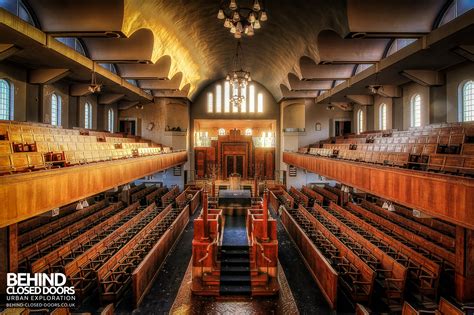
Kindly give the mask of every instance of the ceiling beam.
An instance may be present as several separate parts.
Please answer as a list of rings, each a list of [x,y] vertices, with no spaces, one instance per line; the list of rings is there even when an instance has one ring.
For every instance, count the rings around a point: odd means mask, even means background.
[[[402,75],[411,80],[421,85],[426,86],[438,86],[443,85],[445,80],[443,76],[440,72],[431,70],[405,70],[401,72],[401,76]]]
[[[141,80],[140,79],[139,84],[142,89],[159,90],[179,90],[182,79],[182,74],[183,73],[179,72],[170,80]]]
[[[105,93],[104,94],[100,94],[98,98],[98,103],[101,104],[108,105],[114,103],[115,103],[121,99],[126,95],[124,94]]]
[[[335,106],[339,108],[344,111],[352,111],[353,109],[353,105],[351,103],[345,102],[331,102],[331,105]]]
[[[345,97],[351,101],[359,105],[373,105],[374,103],[374,99],[372,95],[346,95]]]
[[[397,98],[402,96],[402,93],[401,88],[395,85],[381,85],[383,86],[378,86],[376,89],[376,94],[382,96],[382,97],[393,98]]]
[[[474,62],[474,45],[461,45],[453,49],[453,52],[460,56],[465,58],[466,59],[472,61],[470,62]]]
[[[118,102],[118,109],[121,110],[125,110],[137,105],[141,102],[137,101],[126,101],[122,100]]]
[[[286,99],[299,98],[315,98],[318,96],[319,92],[318,90],[297,90],[295,91],[289,90],[285,85],[281,84],[280,87],[282,94],[282,98]]]
[[[70,69],[35,69],[29,71],[29,78],[28,82],[31,84],[50,84],[55,82],[65,77],[70,73]]]
[[[22,49],[18,47],[13,44],[1,44],[0,42],[0,61],[1,61],[8,58],[16,53]]]

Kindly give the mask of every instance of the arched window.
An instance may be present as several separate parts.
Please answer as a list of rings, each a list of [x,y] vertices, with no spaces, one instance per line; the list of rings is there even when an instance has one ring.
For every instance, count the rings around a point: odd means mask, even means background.
[[[418,94],[416,94],[412,96],[411,101],[411,127],[417,127],[421,126],[421,96]]]
[[[12,94],[13,89],[11,84],[7,81],[3,79],[0,79],[0,120],[13,120],[13,92]]]
[[[60,126],[61,124],[62,101],[62,100],[61,96],[60,96],[55,93],[54,92],[51,96],[51,124],[56,126]]]
[[[255,87],[252,83],[249,87],[249,111],[250,113],[254,113],[255,111]]]
[[[245,135],[247,136],[251,136],[252,134],[252,129],[251,128],[247,128],[245,131]]]
[[[263,95],[262,93],[258,93],[257,100],[257,112],[259,113],[263,113]]]
[[[114,112],[112,108],[111,107],[108,111],[108,131],[112,133],[114,132]]]
[[[213,101],[213,93],[210,93],[210,91],[207,95],[207,112],[209,113],[213,113],[213,106],[214,108]]]
[[[464,121],[474,121],[474,81],[470,80],[463,85],[462,90],[462,114],[463,112],[462,119]]]
[[[229,81],[226,80],[224,84],[224,111],[225,113],[229,113],[230,111],[230,85]]]
[[[364,132],[364,114],[362,110],[360,108],[357,113],[357,130],[359,134],[363,132]]]
[[[217,86],[216,84],[216,113],[221,113],[222,111],[222,87],[219,83]]]
[[[91,129],[92,127],[92,105],[88,102],[85,103],[84,114],[84,119],[85,119],[84,123],[84,127],[88,129]]]
[[[218,131],[218,135],[225,135],[225,129],[224,128],[220,128]]]
[[[35,20],[32,13],[22,0],[3,0],[1,1],[0,2],[0,8],[4,8],[5,9],[11,13],[18,16],[20,18],[30,24],[34,26],[36,26]]]
[[[115,64],[111,63],[99,63],[100,66],[108,70],[113,73],[118,75],[118,72],[116,67]],[[132,82],[131,84],[133,84]]]
[[[382,103],[379,108],[379,122],[380,130],[386,130],[387,128],[387,105],[384,103]]]
[[[86,51],[83,45],[79,39],[74,37],[56,37],[55,39],[68,46],[81,54],[85,56],[87,56]]]

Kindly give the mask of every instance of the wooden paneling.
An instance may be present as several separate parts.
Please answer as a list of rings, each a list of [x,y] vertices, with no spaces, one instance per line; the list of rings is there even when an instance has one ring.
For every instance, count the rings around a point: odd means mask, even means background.
[[[122,184],[128,183],[139,178],[185,163],[187,159],[187,151],[145,157],[97,163],[86,165],[21,174],[1,177],[0,182],[0,228],[29,218],[47,211],[107,190]]]
[[[335,180],[344,184],[421,211],[431,215],[474,230],[474,214],[472,210],[474,205],[474,179],[455,176],[443,175],[425,172],[400,169],[392,167],[373,166],[360,163],[348,162],[294,153],[283,152],[283,162]]]

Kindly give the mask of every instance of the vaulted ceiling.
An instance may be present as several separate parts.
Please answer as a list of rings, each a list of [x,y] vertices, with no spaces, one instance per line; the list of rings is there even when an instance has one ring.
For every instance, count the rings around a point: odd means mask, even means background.
[[[37,17],[43,31],[58,36],[82,37],[92,60],[115,63],[121,76],[139,80],[140,87],[153,90],[153,96],[173,96],[194,98],[209,83],[222,78],[230,70],[237,42],[216,17],[220,1],[211,0],[49,0],[28,1]],[[320,92],[333,87],[335,80],[344,80],[354,75],[357,65],[374,63],[384,57],[393,38],[415,38],[430,32],[453,0],[346,0],[267,0],[262,2],[270,18],[253,37],[242,38],[245,68],[251,72],[253,78],[267,87],[277,100],[283,97],[299,96],[316,97]],[[239,4],[249,4],[254,0],[237,0]]]

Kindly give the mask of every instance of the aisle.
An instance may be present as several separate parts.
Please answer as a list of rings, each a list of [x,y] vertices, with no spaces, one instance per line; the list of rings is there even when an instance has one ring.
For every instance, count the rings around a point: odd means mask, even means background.
[[[116,314],[166,314],[170,312],[186,273],[192,255],[193,221],[198,215],[198,210],[193,216],[174,249],[170,252],[151,289],[143,301],[141,307],[132,312],[131,305],[124,300],[116,309]],[[280,221],[278,227],[279,253],[279,260],[287,282],[287,286],[292,295],[301,314],[331,314],[330,310],[319,289],[309,273],[294,244],[288,236]],[[195,304],[196,308],[202,310],[216,309],[220,299],[206,298],[197,298],[203,303]],[[257,300],[249,304],[237,303],[241,306],[245,305],[249,307],[257,302],[259,306],[253,309],[264,309],[275,303],[271,298],[266,301]],[[238,231],[229,228],[228,232],[234,234]],[[229,226],[237,226],[238,218]],[[344,314],[341,309],[337,314]]]

